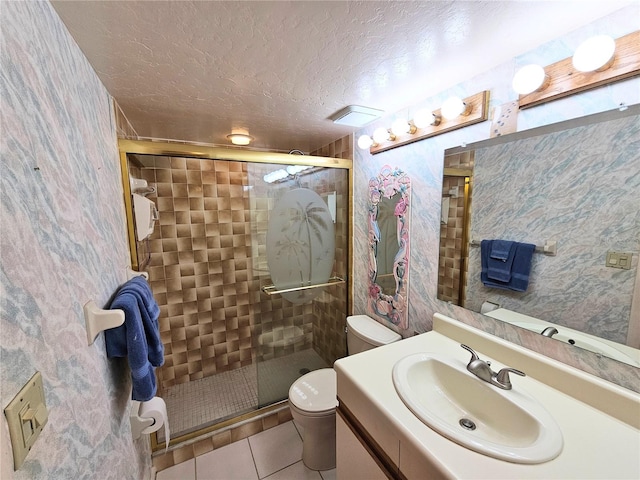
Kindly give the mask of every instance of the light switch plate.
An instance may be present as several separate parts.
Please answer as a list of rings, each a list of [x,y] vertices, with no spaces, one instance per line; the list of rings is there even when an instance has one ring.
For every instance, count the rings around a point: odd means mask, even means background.
[[[36,372],[4,410],[9,429],[14,459],[14,470],[18,470],[22,465],[28,453],[38,437],[48,419],[48,413],[46,407],[42,377],[40,372]]]
[[[629,270],[631,268],[631,264],[633,253],[631,252],[619,252],[609,251],[607,253],[606,262],[605,266],[615,268],[625,269]]]

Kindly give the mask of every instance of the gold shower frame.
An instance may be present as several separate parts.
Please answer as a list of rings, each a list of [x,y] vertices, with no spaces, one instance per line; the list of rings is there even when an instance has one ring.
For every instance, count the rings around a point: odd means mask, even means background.
[[[125,208],[131,265],[133,270],[139,270],[138,262],[128,160],[128,154],[153,155],[260,163],[265,163],[285,165],[302,165],[316,167],[326,167],[346,169],[348,173],[348,206],[349,210],[348,227],[348,272],[346,281],[347,285],[347,315],[351,315],[353,310],[353,284],[351,272],[353,271],[353,227],[354,223],[353,204],[353,160],[306,155],[294,155],[283,153],[258,151],[242,149],[201,145],[142,140],[118,139],[119,156]],[[226,421],[171,440],[170,445],[189,440],[201,435],[229,426],[231,421]],[[256,416],[280,404],[276,404],[241,416],[243,420]],[[164,443],[159,444],[155,433],[151,438],[151,448],[155,451],[165,447]]]

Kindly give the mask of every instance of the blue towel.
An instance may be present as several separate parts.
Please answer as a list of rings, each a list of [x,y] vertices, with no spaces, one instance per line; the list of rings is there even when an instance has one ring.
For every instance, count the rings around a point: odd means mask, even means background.
[[[511,279],[511,274],[512,266],[515,256],[517,246],[517,242],[511,242],[496,240],[490,241],[490,253],[487,262],[488,263],[487,274],[489,279],[504,282],[509,282]],[[503,253],[506,251],[506,258],[502,259]],[[498,252],[498,258],[494,257],[494,252]],[[500,246],[496,247],[497,242],[501,242]],[[508,247],[507,250],[503,250]]]
[[[154,367],[161,366],[164,361],[164,349],[160,338],[158,320],[160,310],[146,281],[143,277],[134,277],[122,286],[116,295],[109,308],[123,310],[125,314],[125,323],[117,328],[105,330],[105,340],[108,357],[128,357],[132,378],[132,400],[147,401],[154,397],[157,389]]]
[[[510,278],[507,282],[489,278],[489,270],[490,256],[492,240],[483,240],[481,243],[481,262],[482,266],[481,275],[481,281],[487,287],[524,292],[528,287],[532,259],[535,249],[535,245],[531,244],[514,242],[515,251],[513,255],[513,259],[510,271]]]
[[[535,249],[535,245],[526,243],[517,243],[517,246],[511,271],[510,290],[519,291],[523,292],[527,290],[529,282],[532,260]]]
[[[492,240],[491,246],[490,257],[492,259],[507,261],[509,257],[512,253],[511,250],[515,242],[503,240]]]

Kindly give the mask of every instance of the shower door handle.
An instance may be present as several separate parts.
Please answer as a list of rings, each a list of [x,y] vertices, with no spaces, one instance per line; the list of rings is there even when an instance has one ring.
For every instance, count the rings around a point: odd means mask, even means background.
[[[301,286],[278,290],[275,285],[267,285],[260,288],[265,294],[270,295],[280,294],[285,293],[303,290],[311,289],[337,285],[346,283],[343,278],[335,276],[328,279],[328,282],[314,285]]]

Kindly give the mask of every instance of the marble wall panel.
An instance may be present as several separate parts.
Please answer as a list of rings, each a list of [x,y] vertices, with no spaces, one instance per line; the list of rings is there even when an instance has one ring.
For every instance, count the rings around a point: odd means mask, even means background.
[[[487,288],[480,282],[480,248],[471,249],[466,307],[478,312],[483,301],[488,300],[513,310],[624,344],[627,337],[638,255],[634,255],[632,269],[627,270],[605,267],[606,251],[639,251],[640,211],[637,206],[640,195],[640,149],[640,117],[634,116],[590,125],[476,150],[471,237],[477,239],[501,238],[543,245],[546,240],[558,241],[558,254],[554,256],[534,254],[529,285],[526,292],[514,292]]]
[[[411,237],[412,251],[409,299],[409,329],[401,333],[406,336],[431,330],[433,313],[439,312],[544,354],[550,357],[636,391],[640,389],[640,369],[584,351],[576,349],[534,333],[525,331],[437,299],[438,261],[442,181],[444,151],[450,148],[490,138],[490,121],[478,124],[374,155],[359,149],[354,151],[354,295],[354,313],[366,313],[366,289],[356,287],[367,284],[367,224],[366,219],[369,179],[376,176],[384,164],[400,168],[410,176],[412,183],[412,202]],[[401,113],[409,119],[420,108],[437,109],[451,94],[465,97],[486,89],[491,91],[490,107],[495,107],[513,101],[518,96],[511,88],[511,80],[517,68],[533,61],[546,65],[571,55],[574,49],[589,36],[605,32],[616,38],[638,29],[637,5],[627,7],[527,53],[427,99],[416,98],[416,103]],[[635,78],[578,94],[520,112],[517,124],[520,131],[613,109],[621,103],[632,105],[640,103],[640,79]],[[355,137],[371,133],[380,126],[389,127],[393,114],[357,132]]]
[[[1,288],[2,308],[0,346],[1,364],[1,396],[3,409],[36,370],[42,373],[49,420],[21,469],[14,473],[5,415],[0,428],[1,455],[1,479],[118,478],[136,480],[149,477],[151,463],[148,437],[133,442],[128,421],[131,389],[127,365],[106,358],[103,335],[88,347],[82,305],[92,299],[102,308],[120,284],[125,283],[128,258],[124,210],[111,98],[48,2],[2,2],[2,43],[0,76],[2,88],[1,193]]]

